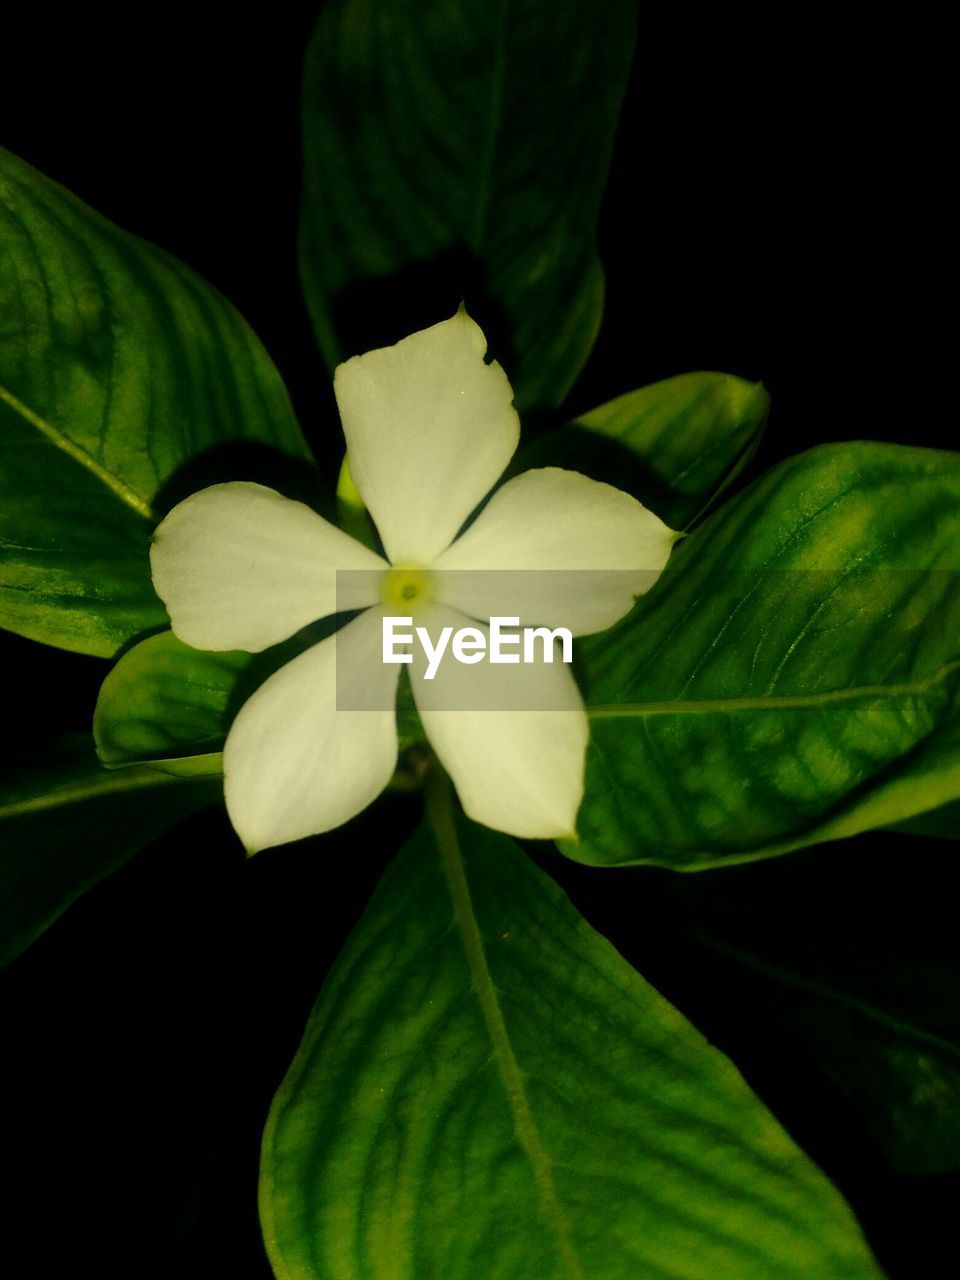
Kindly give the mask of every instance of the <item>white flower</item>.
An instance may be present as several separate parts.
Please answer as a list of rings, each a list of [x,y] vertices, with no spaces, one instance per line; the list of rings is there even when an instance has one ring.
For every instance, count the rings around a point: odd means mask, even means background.
[[[487,342],[463,309],[452,319],[338,366],[335,383],[352,475],[380,536],[387,561],[306,507],[256,483],[236,482],[208,487],[176,506],[158,527],[151,553],[153,580],[179,638],[196,649],[260,651],[346,606],[365,610],[276,672],[245,703],[229,731],[224,750],[225,801],[234,826],[250,853],[334,828],[360,812],[385,789],[397,764],[396,692],[400,667],[382,662],[381,631],[383,614],[410,614],[427,627],[472,625],[497,613],[583,635],[605,629],[623,616],[666,563],[675,534],[631,496],[572,471],[550,468],[527,472],[504,483],[460,538],[463,524],[503,473],[519,442],[519,425],[508,380],[498,364],[483,361]],[[559,662],[522,667],[525,690],[535,689],[537,710],[513,710],[509,690],[519,668],[446,662],[427,686],[417,665],[408,668],[422,725],[470,818],[517,836],[546,838],[572,834],[582,793],[588,722],[570,669]],[[490,577],[453,570],[598,570],[587,592],[575,590],[576,575],[524,574],[522,599],[489,601]],[[338,710],[337,687],[364,687],[371,710]],[[355,600],[337,599],[337,570],[360,570]],[[482,682],[504,684],[498,710],[449,709],[498,703]]]

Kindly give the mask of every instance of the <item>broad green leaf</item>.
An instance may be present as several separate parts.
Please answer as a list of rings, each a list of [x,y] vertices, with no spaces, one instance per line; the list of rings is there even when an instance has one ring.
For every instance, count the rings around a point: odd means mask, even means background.
[[[603,277],[596,250],[596,225],[619,109],[631,62],[635,22],[635,0],[606,0],[587,22],[579,2],[484,0],[336,0],[324,6],[307,57],[304,85],[304,196],[301,226],[302,278],[314,326],[327,363],[405,336],[412,328],[441,320],[463,300],[493,338],[495,353],[508,372],[521,410],[558,404],[591,351],[602,315]]]
[[[252,332],[226,300],[179,262],[111,225],[61,188],[9,153],[0,152],[0,625],[36,640],[87,653],[110,657],[135,635],[165,625],[166,615],[151,586],[147,556],[154,516],[190,492],[212,482],[256,473],[274,478],[294,474],[310,460],[280,377]]]
[[[789,1139],[731,1066],[584,921],[557,887],[508,839],[443,815],[440,849],[424,828],[390,867],[326,984],[293,1065],[274,1102],[262,1147],[261,1211],[267,1248],[278,1280],[533,1280],[625,1280],[669,1276],[673,1280],[844,1280],[880,1278],[852,1216],[834,1189]]]
[[[726,1005],[761,1030],[765,1047],[774,1040],[802,1078],[826,1077],[861,1118],[893,1166],[902,1172],[924,1174],[960,1169],[960,948],[956,938],[954,884],[933,846],[919,857],[881,856],[867,844],[845,875],[831,875],[822,858],[787,860],[722,876],[679,877],[675,892],[676,915],[687,941],[698,949],[691,968],[706,973],[710,1003],[722,1020]]]
[[[148,768],[107,771],[98,763],[89,738],[76,738],[54,745],[44,754],[43,763],[6,772],[0,783],[0,963],[5,963],[20,953],[86,890],[112,872],[173,824],[202,806],[217,802],[220,784],[206,780],[182,781]]]
[[[592,717],[586,793],[578,820],[579,843],[564,843],[566,854],[596,864],[650,863],[689,868],[760,857],[902,820],[960,797],[960,454],[861,443],[821,447],[777,466],[678,545],[664,578],[618,628],[583,643],[581,673]]]
[[[112,767],[147,761],[170,773],[220,772],[220,754],[229,724],[242,702],[243,677],[257,657],[243,652],[208,652],[190,648],[168,631],[146,638],[126,653],[112,669],[102,685],[95,710],[93,728],[97,751],[102,764]]]
[[[564,426],[545,431],[517,456],[512,472],[548,465],[567,467],[631,492],[674,529],[684,529],[735,479],[752,456],[762,434],[769,409],[769,396],[763,386],[728,374],[703,372],[684,374],[639,388],[591,411]]]
[[[134,645],[111,669],[100,690],[94,714],[93,730],[99,760],[109,768],[149,762],[154,768],[185,777],[221,773],[221,750],[232,720],[251,693],[282,665],[333,631],[336,619],[324,619],[286,642],[261,653],[200,651],[187,646],[167,630]],[[401,748],[424,740],[408,686],[404,683],[399,701]]]

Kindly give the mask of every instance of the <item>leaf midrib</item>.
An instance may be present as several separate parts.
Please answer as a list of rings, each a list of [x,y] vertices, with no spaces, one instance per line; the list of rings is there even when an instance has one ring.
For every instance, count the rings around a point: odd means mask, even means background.
[[[56,792],[49,792],[23,800],[0,802],[0,821],[33,814],[110,795],[151,789],[159,786],[200,782],[209,779],[210,774],[187,777],[159,772],[147,774],[138,771],[135,775],[123,769],[90,779],[85,779],[58,789]]]
[[[145,520],[152,522],[154,518],[151,506],[129,486],[68,437],[65,433],[32,410],[0,383],[0,400],[21,418],[43,434],[51,443],[91,473],[123,502]]]
[[[510,1108],[516,1133],[531,1166],[543,1220],[555,1236],[559,1254],[570,1280],[587,1280],[574,1248],[571,1232],[554,1183],[551,1158],[540,1136],[486,958],[484,945],[475,913],[452,808],[449,781],[435,769],[427,784],[427,803],[465,954],[472,987],[478,1002]]]
[[[472,247],[475,252],[480,253],[486,233],[488,217],[492,199],[493,175],[498,139],[502,124],[504,87],[506,74],[506,45],[508,0],[499,0],[491,84],[489,123],[484,143],[477,185],[476,205],[472,233]]]
[[[588,716],[595,719],[697,714],[766,710],[802,709],[866,699],[908,697],[926,693],[960,669],[960,658],[942,666],[928,676],[920,680],[887,684],[854,686],[808,694],[711,699],[689,699],[601,704],[587,707]]]

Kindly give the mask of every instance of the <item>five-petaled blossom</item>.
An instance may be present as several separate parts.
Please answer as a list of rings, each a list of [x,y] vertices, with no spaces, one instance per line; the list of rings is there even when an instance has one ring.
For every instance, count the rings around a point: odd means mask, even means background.
[[[154,583],[180,640],[198,649],[262,651],[338,610],[363,609],[337,632],[309,648],[270,676],[244,704],[229,731],[223,756],[226,802],[232,823],[250,852],[332,829],[356,815],[384,790],[397,766],[396,695],[400,666],[382,662],[382,618],[403,613],[432,630],[481,624],[493,614],[518,616],[524,624],[568,627],[576,636],[604,630],[623,616],[666,563],[675,534],[631,496],[572,471],[552,467],[525,472],[503,483],[463,532],[464,524],[503,474],[519,442],[519,424],[507,378],[498,363],[485,363],[485,336],[462,308],[453,318],[338,366],[334,382],[353,478],[379,534],[384,559],[307,507],[257,483],[231,482],[203,489],[175,507],[158,527],[151,554]],[[519,837],[572,836],[582,793],[589,722],[569,666],[542,661],[524,668],[445,662],[429,686],[415,662],[407,669],[424,730],[470,818]],[[489,570],[522,570],[522,586],[491,605]],[[337,690],[363,687],[369,709],[339,708]],[[337,595],[337,570],[358,570],[350,600]],[[523,678],[524,707],[512,706],[510,682]],[[592,571],[583,590],[581,577],[555,570]]]

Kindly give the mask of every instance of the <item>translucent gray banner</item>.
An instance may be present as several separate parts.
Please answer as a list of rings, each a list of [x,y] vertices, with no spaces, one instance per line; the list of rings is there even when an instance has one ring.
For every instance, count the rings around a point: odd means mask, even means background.
[[[960,659],[960,574],[952,570],[795,569],[640,571],[424,570],[400,567],[384,571],[340,571],[337,576],[337,612],[356,615],[337,633],[337,705],[340,710],[386,710],[394,706],[398,678],[409,679],[421,711],[570,711],[581,704],[571,668],[575,638],[606,631],[660,580],[653,597],[636,607],[637,645],[659,674],[644,697],[679,698],[696,671],[713,670],[712,697],[734,697],[776,690],[779,694],[911,678],[938,663]],[[672,647],[683,653],[675,673],[669,658]]]

